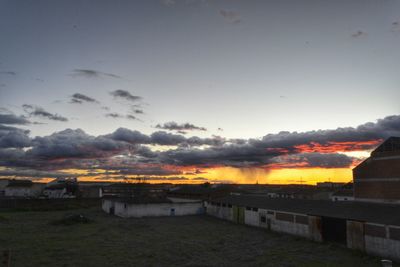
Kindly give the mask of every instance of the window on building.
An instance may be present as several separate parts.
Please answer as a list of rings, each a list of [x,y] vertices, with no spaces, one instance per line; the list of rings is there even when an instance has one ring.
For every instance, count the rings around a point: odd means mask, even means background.
[[[226,204],[224,203],[222,203],[222,207],[226,207]]]
[[[230,204],[227,205],[229,206],[227,207],[232,208],[232,205]]]
[[[272,211],[267,211],[267,214],[272,215],[274,215],[274,212]]]
[[[251,207],[246,207],[246,210],[251,210]]]
[[[258,208],[252,208],[253,211],[257,212],[258,210]]]
[[[260,218],[260,222],[262,223],[266,223],[266,216],[265,215],[261,215]]]

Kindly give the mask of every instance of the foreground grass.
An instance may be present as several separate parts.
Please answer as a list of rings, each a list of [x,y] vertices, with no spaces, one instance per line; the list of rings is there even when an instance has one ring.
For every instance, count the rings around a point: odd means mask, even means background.
[[[320,244],[294,237],[270,232],[260,229],[239,225],[205,216],[170,217],[135,219],[123,219],[103,213],[100,209],[92,208],[83,210],[32,212],[2,212],[0,223],[0,251],[12,249],[12,266],[176,266],[342,266],[381,266],[378,258],[371,257],[333,244]],[[93,221],[87,224],[57,225],[51,223],[71,213],[84,215]]]

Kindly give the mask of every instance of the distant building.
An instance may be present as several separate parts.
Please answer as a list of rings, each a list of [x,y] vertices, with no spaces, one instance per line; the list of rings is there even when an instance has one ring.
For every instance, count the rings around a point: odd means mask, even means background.
[[[337,182],[318,182],[316,185],[317,188],[335,189],[339,188],[345,185],[345,183]]]
[[[186,199],[190,199],[207,200],[213,197],[220,197],[225,196],[230,194],[234,189],[231,185],[218,185],[202,184],[200,185],[184,185],[178,186],[169,190],[168,195],[170,197],[182,198]]]
[[[5,197],[14,198],[36,198],[41,194],[43,189],[46,185],[42,183],[35,183],[30,180],[10,180],[8,184],[5,188]]]
[[[140,217],[163,216],[177,216],[188,215],[203,214],[205,211],[203,201],[191,200],[180,200],[163,197],[145,197],[123,198],[103,198],[102,203],[102,208],[105,212],[122,217]]]
[[[140,183],[116,183],[106,186],[102,187],[101,195],[104,197],[109,197],[130,198],[145,194],[147,196],[151,196],[155,197],[164,196],[166,193],[166,187],[163,185],[154,184]]]
[[[359,201],[382,202],[400,202],[400,137],[390,137],[370,154],[372,155],[353,169],[354,191],[355,200]]]
[[[332,194],[331,199],[333,201],[354,201],[354,194],[353,183],[349,183],[343,186]]]
[[[51,198],[49,199],[58,198],[73,198],[77,197],[78,193],[79,193],[77,179],[75,178],[71,178],[67,179],[58,179],[47,184],[47,185],[43,191],[42,195],[46,198]]]
[[[324,200],[330,199],[332,192],[329,188],[318,188],[314,186],[294,185],[289,185],[287,186],[283,186],[267,193],[268,198],[275,198],[298,199],[304,199],[317,200],[326,199]]]

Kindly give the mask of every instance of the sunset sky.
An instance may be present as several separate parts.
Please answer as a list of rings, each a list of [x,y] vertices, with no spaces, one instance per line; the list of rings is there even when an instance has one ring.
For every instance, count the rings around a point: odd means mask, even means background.
[[[199,183],[207,182],[262,183],[314,183],[327,180],[345,182],[352,180],[351,170],[388,136],[400,136],[400,1],[360,0],[346,1],[282,0],[278,1],[254,0],[180,0],[106,1],[0,0],[0,178],[19,178],[44,179],[60,177],[78,177],[82,180],[99,181],[144,178],[150,182]]]

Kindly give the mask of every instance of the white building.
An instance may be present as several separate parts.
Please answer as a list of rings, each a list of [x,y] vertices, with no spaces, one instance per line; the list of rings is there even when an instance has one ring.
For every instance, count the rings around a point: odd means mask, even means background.
[[[42,192],[44,187],[45,187],[45,184],[41,183],[33,183],[32,181],[28,180],[10,180],[8,185],[6,186],[4,191],[5,197],[22,198],[35,198],[39,196]]]
[[[205,212],[203,201],[195,200],[189,200],[166,198],[149,198],[143,197],[141,198],[131,198],[127,199],[115,198],[105,198],[102,202],[102,208],[105,212],[122,217],[140,217],[163,216],[177,216],[201,214]]]

